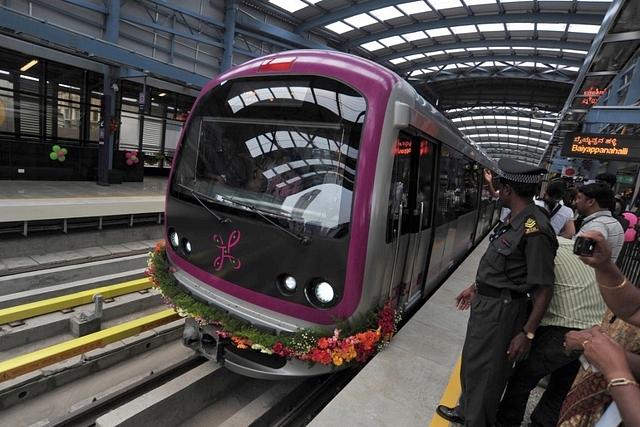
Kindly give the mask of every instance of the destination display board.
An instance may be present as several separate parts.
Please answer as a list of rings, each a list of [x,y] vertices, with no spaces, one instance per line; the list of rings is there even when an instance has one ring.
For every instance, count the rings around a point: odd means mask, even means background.
[[[578,157],[599,160],[640,161],[640,136],[631,136],[611,134],[599,134],[574,132],[565,135],[565,139],[562,146],[561,155],[565,157]]]

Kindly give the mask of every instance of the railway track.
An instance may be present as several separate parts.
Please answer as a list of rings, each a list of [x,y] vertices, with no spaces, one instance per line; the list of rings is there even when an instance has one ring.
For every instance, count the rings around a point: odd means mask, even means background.
[[[269,381],[242,377],[199,357],[180,343],[183,319],[173,320],[156,291],[146,289],[140,277],[123,283],[109,283],[122,277],[131,278],[131,274],[118,273],[108,279],[92,278],[100,289],[87,289],[88,279],[79,279],[76,269],[98,272],[103,264],[94,265],[58,266],[48,276],[46,271],[38,271],[34,282],[48,284],[34,292],[45,297],[58,293],[55,297],[0,309],[0,425],[23,426],[175,426],[304,426],[353,375],[354,371],[342,371],[332,375],[304,380]],[[65,329],[71,316],[92,308],[91,295],[99,291],[112,298],[105,306],[103,327],[99,332],[75,338]],[[23,272],[19,278],[26,288],[34,288]],[[109,271],[118,271],[117,263],[109,262]],[[13,293],[24,301],[24,291],[17,290]],[[69,277],[73,277],[73,282],[59,283]],[[158,317],[166,316],[167,322],[158,322]],[[127,258],[125,265],[130,268],[131,258]],[[112,291],[128,287],[131,291]],[[10,293],[1,297],[9,300]]]

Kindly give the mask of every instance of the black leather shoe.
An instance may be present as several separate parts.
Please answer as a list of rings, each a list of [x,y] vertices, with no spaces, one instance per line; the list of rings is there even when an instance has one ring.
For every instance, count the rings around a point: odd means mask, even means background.
[[[464,425],[465,424],[464,420],[458,413],[456,408],[451,408],[443,405],[439,405],[436,409],[436,413],[443,418],[453,423]]]

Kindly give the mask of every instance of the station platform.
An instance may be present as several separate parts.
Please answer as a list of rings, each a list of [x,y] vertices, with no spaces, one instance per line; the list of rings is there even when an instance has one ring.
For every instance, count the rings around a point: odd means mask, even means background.
[[[94,259],[112,255],[147,250],[152,242],[162,239],[162,224],[167,180],[167,176],[148,176],[141,182],[128,182],[103,186],[94,182],[80,181],[47,181],[5,180],[0,187],[0,274],[34,268],[43,265]]]
[[[345,425],[367,427],[410,427],[421,426],[442,427],[450,423],[436,414],[436,407],[441,404],[454,407],[460,395],[459,368],[460,358],[470,311],[459,311],[455,306],[455,297],[474,282],[478,264],[488,245],[488,236],[475,249],[425,304],[393,338],[385,349],[376,355],[363,369],[308,425],[312,427],[320,427],[330,425]]]

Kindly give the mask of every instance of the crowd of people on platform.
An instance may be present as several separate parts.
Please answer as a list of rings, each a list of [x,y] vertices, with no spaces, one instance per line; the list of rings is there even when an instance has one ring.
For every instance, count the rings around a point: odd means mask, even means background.
[[[485,171],[488,190],[503,206],[500,222],[489,239],[488,248],[479,263],[475,282],[455,298],[457,309],[470,311],[462,357],[460,377],[462,391],[456,407],[440,405],[435,412],[449,421],[471,427],[518,427],[522,425],[531,392],[542,380],[547,384],[530,417],[529,426],[537,427],[640,426],[640,351],[640,292],[615,265],[631,222],[622,214],[614,193],[615,174],[598,174],[594,183],[571,188],[561,178],[548,183],[541,198],[533,198],[539,193],[541,177],[546,170],[505,158],[499,160],[498,189],[494,185],[492,172]]]

